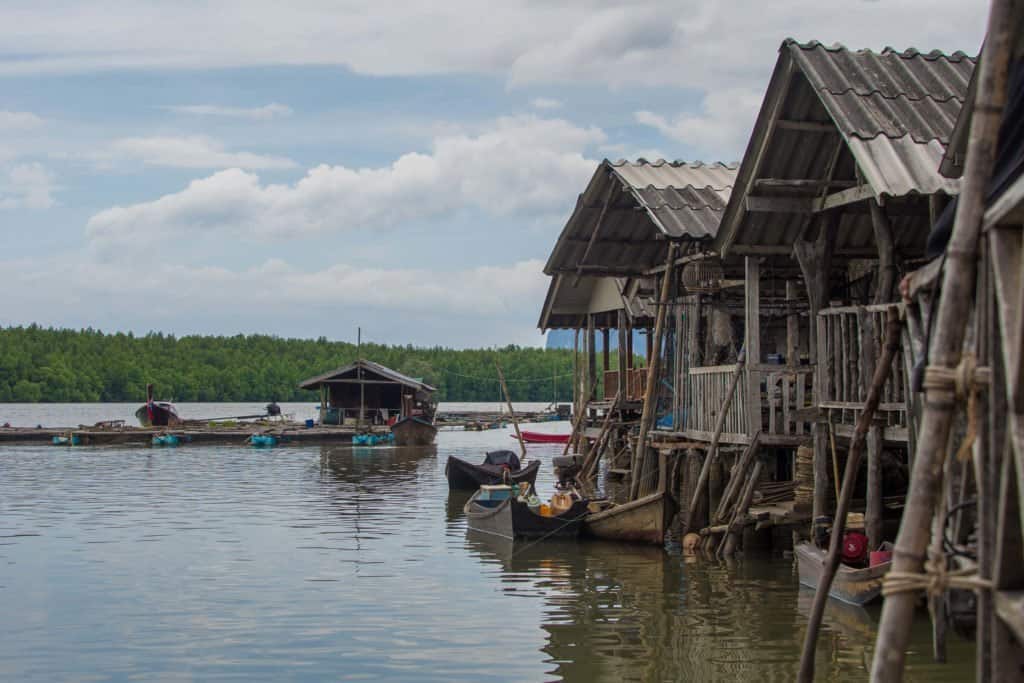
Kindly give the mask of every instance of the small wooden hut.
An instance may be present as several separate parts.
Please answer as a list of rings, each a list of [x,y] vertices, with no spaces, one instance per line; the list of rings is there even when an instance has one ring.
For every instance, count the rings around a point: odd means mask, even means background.
[[[430,405],[435,388],[377,363],[366,360],[358,360],[353,363],[324,374],[305,380],[299,384],[300,388],[318,391],[320,396],[320,424],[341,425],[387,425],[392,418],[402,414],[410,414],[417,404]]]

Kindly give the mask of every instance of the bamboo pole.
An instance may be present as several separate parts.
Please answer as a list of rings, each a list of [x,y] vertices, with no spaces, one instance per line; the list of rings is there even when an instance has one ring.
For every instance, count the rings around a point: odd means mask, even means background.
[[[514,427],[517,439],[518,439],[524,464],[526,461],[527,451],[525,442],[520,431],[518,421],[515,416],[507,384],[501,368],[497,361],[495,361],[495,366],[497,370],[499,378],[509,411],[509,415]]]
[[[709,521],[712,526],[726,520],[729,508],[733,502],[733,498],[740,494],[744,485],[743,474],[750,466],[751,461],[755,458],[760,447],[761,432],[757,431],[730,471],[730,478],[712,518]]]
[[[657,312],[653,343],[648,364],[647,380],[638,436],[634,451],[631,468],[630,500],[637,499],[642,476],[639,470],[645,458],[640,457],[646,453],[646,438],[654,417],[658,370],[660,365],[661,346],[670,288],[673,277],[673,267],[675,258],[676,244],[672,243],[669,248]]]
[[[694,495],[689,504],[682,532],[685,533],[691,529],[696,510],[704,493],[712,464],[718,457],[718,448],[727,415],[730,409],[743,369],[745,361],[745,350],[741,349],[737,360],[737,364],[725,396],[725,400],[716,417],[715,429],[708,450],[707,455],[702,466]],[[700,398],[694,397],[694,405]]]
[[[561,456],[566,456],[570,448],[577,438],[577,432],[580,426],[585,413],[582,411],[578,411],[574,418],[573,427],[569,439],[566,443]]]
[[[892,306],[887,311],[885,343],[881,359],[876,366],[863,411],[858,418],[851,442],[845,467],[842,488],[837,504],[825,566],[817,587],[803,646],[798,680],[804,683],[812,683],[814,678],[814,658],[817,638],[830,589],[840,563],[840,554],[846,518],[852,498],[867,433],[881,398],[883,389],[891,370],[893,359],[900,343],[900,326],[897,306]]]
[[[1013,1],[993,0],[989,14],[985,49],[975,75],[979,79],[970,131],[965,170],[953,229],[946,252],[946,263],[929,352],[930,366],[950,372],[959,365],[976,277],[979,236],[985,207],[985,194],[993,169],[999,130],[1007,95],[1008,65],[1014,37]],[[943,459],[957,403],[953,388],[947,385],[926,387],[918,445],[905,509],[893,556],[891,572],[918,573],[922,570],[929,537],[930,520],[935,510]],[[917,594],[911,592],[900,592],[887,597],[883,607],[872,666],[872,679],[885,682],[901,680]]]
[[[580,477],[583,479],[589,479],[592,475],[600,459],[602,451],[602,443],[608,434],[612,418],[617,409],[619,398],[621,394],[617,393],[613,402],[606,415],[600,431],[591,449],[588,453],[580,469]]]
[[[754,493],[764,462],[761,458],[757,458],[754,463],[752,471],[727,525],[723,539],[717,550],[718,558],[734,556],[738,541],[734,530],[736,526],[746,515],[752,503]]]

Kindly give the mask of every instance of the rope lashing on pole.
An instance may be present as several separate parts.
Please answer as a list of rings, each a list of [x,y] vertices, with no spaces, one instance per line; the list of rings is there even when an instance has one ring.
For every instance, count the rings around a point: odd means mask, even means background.
[[[952,570],[947,568],[946,556],[937,558],[931,557],[924,563],[924,573],[898,572],[888,571],[883,581],[882,594],[886,597],[900,593],[923,591],[930,597],[938,597],[948,590],[970,590],[975,591],[992,589],[993,585],[992,581],[978,577],[975,567]]]
[[[977,399],[982,388],[991,382],[991,370],[985,367],[978,367],[976,357],[971,353],[965,352],[956,368],[951,369],[939,366],[928,366],[924,371],[923,386],[924,390],[951,392],[956,401],[967,401],[967,429],[963,440],[956,454],[957,460],[962,462],[968,459],[977,436],[978,428],[978,418]]]

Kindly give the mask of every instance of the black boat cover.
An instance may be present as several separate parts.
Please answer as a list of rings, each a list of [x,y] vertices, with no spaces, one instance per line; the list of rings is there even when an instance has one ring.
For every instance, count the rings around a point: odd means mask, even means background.
[[[507,450],[497,450],[486,453],[484,464],[489,465],[507,466],[512,470],[516,471],[520,469],[521,464],[519,458],[514,452]]]

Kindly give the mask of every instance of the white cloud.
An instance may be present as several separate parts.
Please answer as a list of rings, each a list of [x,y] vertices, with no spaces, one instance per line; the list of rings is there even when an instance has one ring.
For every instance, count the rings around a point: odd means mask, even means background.
[[[743,152],[742,144],[752,128],[761,105],[763,95],[761,91],[742,89],[714,90],[703,99],[701,114],[682,113],[670,120],[663,116],[649,111],[637,111],[634,118],[638,123],[655,128],[668,138],[690,146],[699,153],[712,155],[709,161],[730,161],[739,159]]]
[[[988,3],[956,0],[894,0],[887,2],[776,0],[767,11],[763,0],[738,0],[714,3],[703,0],[652,0],[540,3],[530,0],[484,3],[473,0],[452,0],[442,3],[339,3],[311,0],[282,3],[265,0],[230,0],[202,10],[193,3],[142,1],[118,7],[115,19],[106,3],[22,3],[4,10],[0,39],[9,58],[0,59],[1,73],[30,73],[154,67],[207,68],[291,64],[341,65],[367,75],[493,73],[513,84],[579,82],[697,87],[754,87],[763,83],[781,40],[786,36],[844,43],[853,47],[912,46],[976,52],[981,42]]]
[[[360,311],[372,310],[378,331],[394,323],[386,338],[391,343],[451,344],[450,329],[465,331],[457,344],[467,346],[514,343],[539,344],[544,341],[534,328],[535,306],[523,302],[541,302],[547,287],[542,261],[533,259],[499,266],[477,266],[454,271],[372,268],[338,265],[312,272],[275,258],[242,270],[195,266],[179,262],[123,259],[98,263],[76,254],[41,260],[0,261],[0,275],[7,281],[27,282],[26,293],[4,313],[9,320],[38,320],[39,312],[61,320],[71,319],[96,301],[103,301],[103,315],[115,321],[119,329],[162,329],[179,333],[196,331],[195,320],[215,320],[215,332],[260,330],[270,332],[314,336],[324,330],[325,317],[341,323],[335,329],[355,324]],[[443,315],[445,326],[424,325],[425,320],[435,320]],[[275,327],[275,321],[284,321],[289,328]],[[51,277],[53,271],[62,273],[58,280]],[[140,298],[149,303],[140,310]]]
[[[237,107],[205,104],[201,105],[179,105],[163,107],[165,109],[182,114],[246,119],[263,121],[291,116],[293,111],[290,107],[275,102],[259,107]]]
[[[13,209],[17,208],[38,209],[46,209],[52,207],[55,203],[52,194],[55,189],[52,174],[38,162],[19,164],[12,167],[6,172],[6,180],[0,180],[0,209]]]
[[[219,231],[242,237],[285,238],[324,232],[336,232],[366,228],[386,228],[405,222],[452,215],[465,208],[478,208],[494,215],[568,210],[580,187],[593,172],[595,162],[583,156],[586,147],[604,142],[604,134],[597,128],[581,128],[564,121],[525,116],[499,119],[485,131],[474,136],[448,133],[436,138],[429,153],[407,153],[385,167],[371,168],[319,165],[294,184],[263,184],[257,175],[232,168],[192,182],[183,190],[145,203],[106,209],[91,217],[86,228],[90,238],[100,246],[112,244],[139,244],[139,226],[146,226],[145,234],[153,236]]]
[[[148,165],[181,168],[204,169],[233,167],[256,170],[293,168],[297,165],[290,159],[244,152],[227,151],[219,141],[203,136],[186,136],[182,137],[157,136],[124,138],[116,140],[111,144],[110,149],[96,156],[103,165],[117,159],[140,161]]]
[[[538,97],[531,100],[531,106],[537,109],[545,110],[558,109],[563,106],[563,102],[557,99],[541,97]]]
[[[44,120],[36,114],[30,112],[18,111],[0,110],[0,131],[11,130],[22,130],[38,128],[44,124]]]

